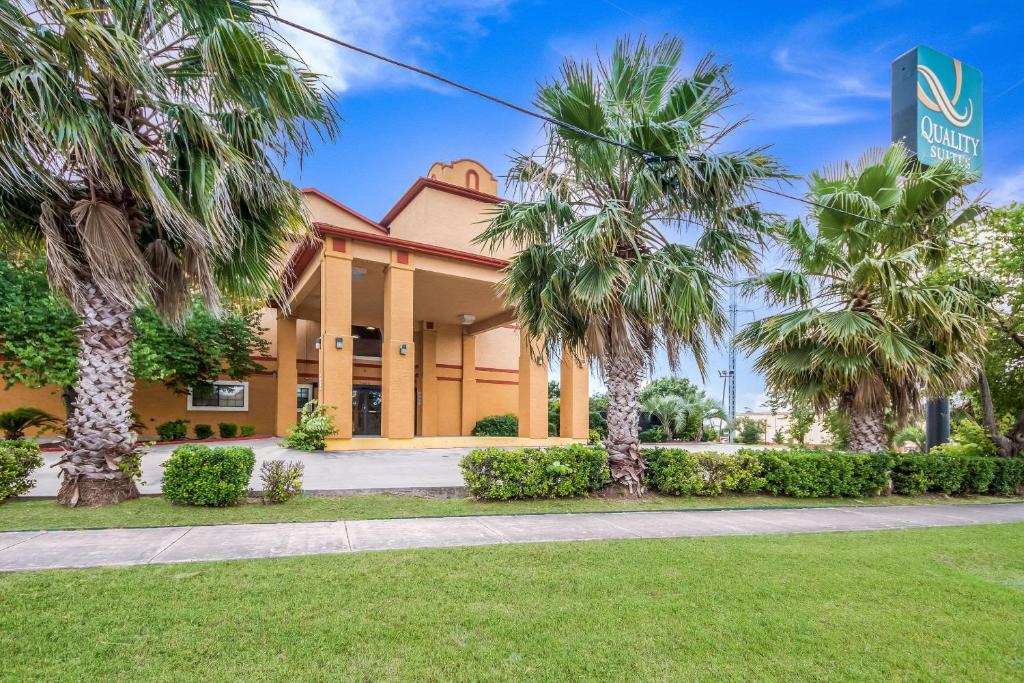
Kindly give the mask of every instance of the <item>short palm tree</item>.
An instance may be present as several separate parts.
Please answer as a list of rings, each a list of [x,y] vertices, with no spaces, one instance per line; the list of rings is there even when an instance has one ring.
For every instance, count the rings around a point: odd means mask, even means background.
[[[59,419],[39,409],[30,407],[21,407],[13,410],[0,413],[0,429],[3,433],[3,439],[15,440],[24,438],[26,430],[33,428],[45,429],[61,424]]]
[[[641,409],[643,413],[657,418],[664,431],[668,441],[672,441],[674,437],[674,432],[685,427],[688,404],[681,396],[670,394],[654,394],[641,400]]]
[[[764,374],[770,390],[810,403],[821,413],[835,406],[850,419],[850,449],[865,452],[886,450],[885,420],[887,408],[900,425],[919,411],[922,396],[958,391],[976,375],[984,343],[983,314],[975,283],[941,277],[932,271],[946,259],[951,229],[978,213],[966,199],[965,188],[974,178],[951,162],[924,169],[899,144],[883,152],[868,153],[856,166],[847,165],[810,176],[808,196],[814,232],[796,219],[783,228],[792,268],[762,274],[745,282],[747,293],[762,291],[770,303],[785,306],[784,311],[749,324],[738,337],[740,347],[758,354],[754,367]]]
[[[487,246],[508,245],[519,251],[508,266],[503,283],[507,300],[516,311],[521,331],[532,340],[543,339],[550,354],[567,347],[575,356],[594,358],[606,379],[609,400],[607,445],[613,482],[641,495],[644,462],[638,447],[639,384],[656,347],[663,346],[673,367],[682,351],[690,350],[703,370],[707,339],[720,340],[726,326],[719,300],[724,279],[734,267],[754,265],[766,223],[749,196],[753,184],[781,175],[780,166],[760,149],[736,153],[717,153],[714,149],[733,127],[723,124],[721,113],[732,95],[724,68],[704,59],[688,77],[679,72],[682,42],[668,37],[654,44],[619,39],[609,60],[595,65],[566,60],[557,81],[541,87],[535,102],[545,113],[572,126],[547,126],[547,143],[534,154],[514,157],[509,179],[524,201],[502,203],[477,241]],[[699,234],[688,244],[674,243],[665,230],[695,228]],[[633,146],[630,150],[594,139],[581,131]]]
[[[69,298],[80,317],[77,392],[62,469],[63,481],[59,498],[65,505],[112,503],[138,494],[118,464],[136,448],[131,426],[133,380],[130,359],[132,309],[140,303],[154,303],[166,321],[179,321],[196,291],[215,309],[221,297],[263,297],[276,291],[286,244],[309,230],[296,189],[279,176],[280,161],[287,153],[308,151],[311,132],[334,134],[335,120],[329,94],[314,75],[282,48],[270,26],[259,17],[224,0],[5,0],[0,3],[0,231],[4,241],[45,248],[50,283]]]

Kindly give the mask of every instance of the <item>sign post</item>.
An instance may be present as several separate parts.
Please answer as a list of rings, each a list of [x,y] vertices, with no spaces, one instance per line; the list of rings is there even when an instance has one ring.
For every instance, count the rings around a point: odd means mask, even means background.
[[[982,76],[979,70],[925,46],[918,46],[896,59],[892,65],[891,129],[893,142],[902,142],[924,166],[934,165],[945,159],[953,159],[980,178],[983,165],[983,119]],[[927,450],[950,440],[949,399],[943,396],[928,400],[926,412],[926,446]]]

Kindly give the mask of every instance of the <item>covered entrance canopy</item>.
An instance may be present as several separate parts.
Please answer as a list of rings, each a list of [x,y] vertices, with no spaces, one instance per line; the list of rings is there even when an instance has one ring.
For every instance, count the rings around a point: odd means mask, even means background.
[[[392,237],[378,224],[373,232],[317,222],[320,240],[303,246],[293,257],[288,311],[278,316],[278,433],[295,423],[295,395],[289,368],[295,367],[295,320],[311,321],[319,330],[318,368],[318,400],[332,409],[338,433],[328,447],[347,448],[353,436],[372,435],[378,426],[381,438],[391,440],[452,437],[463,443],[480,417],[511,412],[519,416],[519,437],[538,443],[548,440],[547,364],[525,347],[498,290],[504,259]],[[561,437],[580,441],[588,438],[587,367],[566,357],[562,362]],[[379,347],[364,343],[367,328],[380,335]],[[376,356],[367,354],[370,347],[379,349]]]

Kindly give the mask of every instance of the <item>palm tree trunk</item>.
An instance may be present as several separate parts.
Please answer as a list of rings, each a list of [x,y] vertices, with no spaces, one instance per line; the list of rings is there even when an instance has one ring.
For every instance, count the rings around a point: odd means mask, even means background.
[[[854,452],[868,453],[884,451],[888,449],[885,436],[884,414],[880,411],[854,409],[850,415],[849,449]]]
[[[640,496],[644,493],[643,480],[644,460],[639,447],[639,424],[640,410],[639,395],[642,367],[631,358],[612,352],[609,356],[606,368],[607,373],[606,382],[608,393],[608,410],[607,414],[608,434],[604,444],[609,454],[609,465],[613,484],[624,488],[633,495]]]
[[[112,504],[139,496],[133,477],[118,469],[122,459],[134,453],[136,435],[131,431],[134,379],[131,367],[131,343],[134,337],[131,309],[123,304],[109,300],[91,283],[83,287],[81,308],[82,324],[75,330],[80,344],[77,357],[78,379],[74,402],[74,410],[68,425],[71,436],[65,443],[65,453],[59,462],[63,479],[57,501],[68,507]]]

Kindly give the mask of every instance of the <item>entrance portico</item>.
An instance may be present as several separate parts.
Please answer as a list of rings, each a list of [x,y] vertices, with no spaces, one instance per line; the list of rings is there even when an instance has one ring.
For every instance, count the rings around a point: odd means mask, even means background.
[[[511,312],[505,308],[497,289],[505,259],[397,236],[403,214],[389,215],[391,226],[376,223],[318,193],[306,193],[320,239],[303,246],[293,255],[288,314],[277,316],[278,391],[277,434],[283,434],[294,424],[298,375],[288,370],[301,361],[296,355],[295,324],[318,329],[316,398],[332,412],[337,432],[328,444],[328,450],[475,445],[544,445],[585,441],[588,435],[588,367],[564,354],[560,376],[562,389],[559,437],[548,438],[548,365],[521,340]],[[429,235],[429,223],[457,217],[466,231],[479,232],[479,214],[495,198],[459,190],[447,215],[431,216],[428,209],[452,189],[422,178],[415,198],[403,200]],[[469,436],[479,418],[508,413],[519,415],[519,437],[477,438]],[[466,216],[467,202],[475,215]]]

